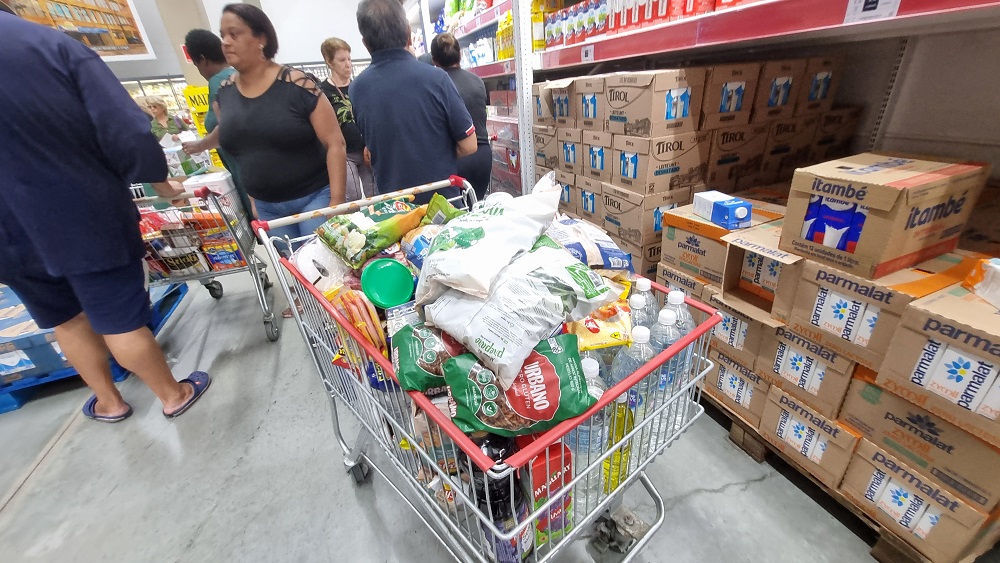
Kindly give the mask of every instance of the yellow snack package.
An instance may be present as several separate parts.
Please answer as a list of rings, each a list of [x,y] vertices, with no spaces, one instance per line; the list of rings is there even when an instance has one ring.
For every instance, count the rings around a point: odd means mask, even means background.
[[[630,345],[632,341],[631,330],[631,314],[627,302],[623,300],[619,300],[601,307],[591,315],[580,321],[571,322],[566,324],[566,332],[578,336],[580,351],[593,350],[616,346]]]

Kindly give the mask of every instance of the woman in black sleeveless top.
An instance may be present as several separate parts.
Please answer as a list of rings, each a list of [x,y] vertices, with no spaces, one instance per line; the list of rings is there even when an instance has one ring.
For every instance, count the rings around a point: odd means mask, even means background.
[[[224,8],[220,28],[225,58],[237,71],[218,91],[216,102],[220,146],[232,157],[240,171],[242,185],[253,200],[257,219],[268,220],[317,209],[345,202],[346,149],[345,141],[332,107],[313,79],[303,72],[272,62],[278,46],[273,24],[261,10],[249,4],[230,4]],[[325,220],[315,219],[290,226],[271,230],[272,235],[294,238],[312,233]]]

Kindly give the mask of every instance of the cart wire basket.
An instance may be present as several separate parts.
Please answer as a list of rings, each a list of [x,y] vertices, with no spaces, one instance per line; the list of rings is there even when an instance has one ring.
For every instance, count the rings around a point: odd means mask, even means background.
[[[289,273],[278,280],[290,303],[297,297],[302,307],[293,315],[330,399],[335,434],[344,452],[347,469],[359,485],[373,469],[406,501],[457,561],[494,562],[549,561],[572,543],[599,531],[597,540],[626,554],[624,561],[636,556],[664,521],[664,502],[644,470],[705,411],[698,403],[701,381],[712,367],[707,352],[712,329],[722,318],[715,309],[691,300],[685,302],[703,322],[624,380],[608,389],[588,411],[543,433],[519,440],[524,446],[498,460],[486,454],[492,435],[479,432],[468,437],[455,426],[448,413],[447,396],[430,397],[420,392],[404,392],[397,386],[393,365],[279,251],[297,242],[273,238],[267,248],[269,255]],[[263,239],[268,229],[317,216],[349,212],[368,204],[452,186],[464,186],[463,193],[452,202],[470,208],[476,195],[462,178],[451,179],[299,216],[254,224]],[[657,514],[652,524],[643,522],[623,504],[624,493],[638,482],[650,497]],[[338,403],[358,419],[362,431],[353,446],[344,439],[340,423]],[[582,445],[589,436],[591,446],[578,457],[568,445]],[[668,288],[653,283],[654,290],[664,294]]]

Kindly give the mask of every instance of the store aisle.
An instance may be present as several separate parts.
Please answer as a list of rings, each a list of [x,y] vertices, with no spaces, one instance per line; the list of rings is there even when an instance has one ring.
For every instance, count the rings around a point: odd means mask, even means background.
[[[187,414],[172,423],[163,418],[150,392],[132,378],[120,386],[136,415],[119,425],[95,424],[76,414],[87,393],[78,386],[33,402],[16,413],[0,416],[0,446],[5,455],[0,477],[0,501],[62,426],[68,425],[26,481],[0,511],[0,561],[126,560],[131,561],[446,561],[446,553],[418,519],[378,478],[358,489],[343,471],[342,456],[333,436],[327,400],[292,321],[285,321],[283,338],[273,345],[265,340],[248,279],[224,277],[226,296],[216,303],[197,285],[161,338],[178,374],[205,367],[215,376],[212,390]],[[871,561],[866,542],[795,486],[788,486],[786,474],[768,465],[757,465],[725,439],[726,430],[706,415],[653,468],[650,474],[669,504],[668,520],[640,561],[774,561],[772,546],[783,545],[781,561]],[[275,308],[284,308],[284,298],[276,297]],[[569,553],[563,561],[580,560]]]

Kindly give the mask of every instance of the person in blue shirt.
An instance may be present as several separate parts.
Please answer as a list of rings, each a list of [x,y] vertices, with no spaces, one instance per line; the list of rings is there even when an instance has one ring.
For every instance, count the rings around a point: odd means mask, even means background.
[[[94,393],[82,409],[87,417],[104,422],[119,422],[133,413],[114,385],[108,361],[108,350],[127,369],[137,375],[160,398],[166,418],[181,415],[204,393],[211,381],[207,373],[195,372],[180,382],[175,380],[148,325],[151,315],[144,265],[145,250],[139,228],[139,214],[128,187],[132,183],[149,181],[163,198],[181,194],[180,184],[166,182],[168,171],[163,151],[150,130],[149,121],[97,53],[62,32],[17,18],[0,1],[0,34],[9,48],[0,50],[0,107],[4,108],[0,139],[0,279],[17,294],[40,329],[52,328],[64,355]]]
[[[472,119],[453,82],[443,70],[419,62],[407,49],[410,39],[410,29],[404,9],[398,0],[362,0],[356,12],[361,39],[371,55],[372,63],[354,81],[351,87],[351,96],[357,121],[370,153],[377,188],[382,194],[422,184],[446,179],[458,171],[458,158],[475,154],[477,150],[476,130]],[[441,190],[445,196],[457,196],[457,190]],[[418,203],[430,199],[426,196],[416,199]]]

